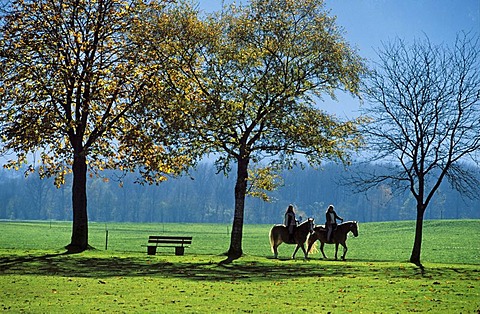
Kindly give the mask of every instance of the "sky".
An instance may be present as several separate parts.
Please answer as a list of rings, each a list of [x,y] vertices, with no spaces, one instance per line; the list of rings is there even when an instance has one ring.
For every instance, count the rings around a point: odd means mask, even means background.
[[[432,43],[437,44],[443,43],[449,45],[453,43],[458,32],[465,31],[480,34],[480,0],[329,0],[325,0],[325,6],[330,12],[330,16],[337,16],[337,24],[344,29],[344,36],[351,46],[357,48],[359,55],[367,59],[367,63],[376,59],[376,50],[382,46],[382,42],[387,42],[399,38],[409,43],[415,39],[428,37]],[[323,104],[319,104],[321,108],[342,118],[352,118],[358,116],[361,102],[347,95],[339,93],[337,102],[325,97]],[[221,8],[222,2],[231,3],[231,0],[198,0],[199,8],[206,11],[215,11]]]

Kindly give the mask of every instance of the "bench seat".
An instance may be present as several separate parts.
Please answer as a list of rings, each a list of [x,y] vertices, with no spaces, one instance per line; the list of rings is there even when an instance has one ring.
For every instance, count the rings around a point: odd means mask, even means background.
[[[192,242],[192,236],[149,236],[147,248],[147,255],[155,255],[156,253],[157,247],[175,247],[175,255],[184,255],[184,251],[185,247],[189,247]]]

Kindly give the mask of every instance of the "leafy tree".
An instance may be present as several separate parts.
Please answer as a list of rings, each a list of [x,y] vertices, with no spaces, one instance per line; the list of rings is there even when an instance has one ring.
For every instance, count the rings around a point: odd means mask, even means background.
[[[358,121],[342,121],[318,108],[317,103],[325,93],[333,97],[336,89],[342,88],[354,94],[358,93],[359,77],[363,70],[362,61],[343,39],[333,17],[329,17],[323,6],[323,2],[316,0],[253,0],[246,6],[231,6],[214,15],[199,20],[196,10],[191,10],[169,26],[175,35],[170,40],[172,55],[170,63],[183,70],[174,74],[183,76],[193,81],[188,90],[191,103],[181,118],[192,139],[191,144],[214,156],[219,170],[228,173],[232,164],[236,164],[235,205],[230,245],[226,262],[241,257],[245,198],[253,178],[257,184],[257,189],[251,190],[258,194],[258,188],[275,188],[271,180],[263,180],[269,177],[276,181],[274,170],[292,166],[304,161],[317,166],[325,159],[347,161],[349,151],[357,148],[362,143],[357,128]],[[155,23],[162,24],[163,18],[156,16],[148,19],[153,25],[147,28],[153,31],[145,34],[145,42],[151,42],[151,50],[156,51],[156,42],[164,40],[156,35],[159,28]],[[252,169],[260,161],[264,162],[266,169]],[[186,91],[185,87],[172,84],[173,88]]]
[[[421,266],[420,260],[424,214],[445,178],[454,187],[468,196],[476,196],[480,182],[473,171],[467,171],[469,162],[478,165],[480,144],[480,42],[478,37],[463,34],[458,36],[454,46],[434,45],[428,40],[417,40],[410,46],[399,40],[385,45],[379,53],[379,62],[366,80],[365,95],[369,106],[364,108],[372,119],[364,128],[368,148],[373,160],[382,160],[390,169],[385,173],[369,175],[364,173],[361,181],[366,189],[385,183],[409,190],[416,202],[416,223],[415,238],[410,260],[414,264]],[[461,161],[469,161],[464,165]]]
[[[54,176],[56,185],[64,183],[66,173],[73,172],[72,200],[73,210],[73,228],[71,242],[67,248],[71,251],[82,251],[88,248],[88,229],[86,183],[88,170],[93,173],[110,168],[118,168],[128,172],[139,168],[144,182],[153,183],[164,180],[166,174],[177,174],[190,160],[166,144],[174,143],[163,126],[161,111],[164,98],[157,97],[155,105],[148,101],[147,93],[162,87],[153,74],[163,60],[151,61],[143,52],[141,44],[133,34],[144,27],[139,16],[143,10],[163,11],[167,6],[152,0],[146,4],[139,0],[67,0],[63,1],[47,0],[21,0],[12,1],[0,18],[0,132],[3,152],[12,151],[19,157],[9,161],[6,166],[18,169],[27,162],[29,154],[36,154],[40,160],[39,174],[43,177]],[[30,171],[34,171],[36,165],[30,165]],[[175,108],[169,107],[170,113]]]

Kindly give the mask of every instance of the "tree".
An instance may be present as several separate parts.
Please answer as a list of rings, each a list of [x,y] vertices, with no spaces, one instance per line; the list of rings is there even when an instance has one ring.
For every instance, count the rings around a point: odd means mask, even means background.
[[[363,70],[362,61],[343,39],[334,18],[328,16],[320,0],[253,0],[246,6],[230,6],[218,13],[201,20],[194,10],[173,25],[172,54],[171,63],[182,69],[181,75],[192,81],[189,95],[191,102],[181,119],[189,128],[188,133],[192,139],[191,145],[197,146],[207,153],[213,153],[219,170],[228,173],[232,164],[236,164],[235,203],[230,245],[227,262],[239,258],[242,254],[242,241],[245,197],[254,177],[256,183],[264,183],[260,187],[274,188],[270,180],[261,180],[266,177],[274,178],[273,171],[301,163],[300,155],[311,165],[318,165],[325,159],[347,161],[350,151],[359,147],[361,140],[357,130],[358,121],[342,121],[318,108],[316,103],[325,93],[333,97],[336,89],[342,88],[354,94],[358,93],[359,77]],[[158,27],[150,26],[152,32],[145,35],[154,51]],[[252,176],[253,166],[262,161],[266,165]],[[173,86],[181,91],[186,88]]]
[[[371,118],[370,122],[363,128],[368,150],[373,160],[381,161],[389,165],[389,169],[386,173],[369,176],[362,174],[364,187],[368,189],[384,182],[410,191],[416,202],[416,221],[415,238],[410,260],[414,264],[421,266],[420,259],[424,213],[445,178],[455,188],[469,196],[474,196],[480,183],[477,177],[462,166],[462,162],[478,164],[480,143],[480,49],[478,37],[463,34],[458,36],[453,47],[432,44],[428,39],[416,41],[410,46],[400,39],[383,46],[379,53],[379,62],[366,80],[365,97],[369,106],[364,108]]]
[[[3,144],[2,152],[13,151],[18,157],[5,165],[18,169],[29,162],[28,154],[37,154],[40,158],[39,174],[43,177],[54,176],[57,186],[62,184],[67,173],[73,172],[72,200],[73,210],[73,226],[71,242],[67,248],[74,253],[88,248],[88,229],[86,183],[88,170],[93,173],[110,168],[119,168],[125,171],[139,170],[145,182],[152,183],[164,180],[166,174],[179,173],[190,160],[167,144],[173,143],[162,123],[161,109],[164,98],[157,97],[155,104],[149,103],[147,94],[162,86],[151,73],[162,64],[162,60],[153,61],[142,53],[141,44],[134,35],[143,28],[139,16],[142,10],[163,11],[167,6],[152,0],[145,5],[142,1],[104,0],[21,0],[13,1],[0,18],[0,133]],[[30,165],[29,171],[34,171],[36,165]]]

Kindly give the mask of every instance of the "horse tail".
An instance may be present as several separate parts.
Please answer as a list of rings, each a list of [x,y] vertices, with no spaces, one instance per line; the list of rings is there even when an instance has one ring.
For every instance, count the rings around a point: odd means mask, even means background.
[[[275,243],[275,241],[273,231],[275,227],[272,227],[269,234],[270,244],[272,253],[275,253],[273,248]]]
[[[318,252],[317,246],[317,242],[318,238],[317,238],[316,234],[310,234],[308,237],[307,241],[307,245],[310,246],[310,244],[313,240],[313,242],[308,252],[309,254],[313,254]]]
[[[308,253],[310,254],[314,254],[318,252],[317,245],[318,245],[316,241],[315,241],[311,247]]]

